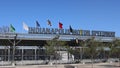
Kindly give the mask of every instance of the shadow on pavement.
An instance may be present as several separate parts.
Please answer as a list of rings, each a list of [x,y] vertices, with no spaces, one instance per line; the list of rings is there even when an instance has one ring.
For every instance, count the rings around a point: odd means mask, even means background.
[[[111,68],[116,67],[120,67],[120,66],[112,65],[98,65],[100,66],[109,67],[113,67]]]

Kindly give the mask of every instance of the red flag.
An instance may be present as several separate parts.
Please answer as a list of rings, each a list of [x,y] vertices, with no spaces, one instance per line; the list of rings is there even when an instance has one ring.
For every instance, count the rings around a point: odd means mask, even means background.
[[[62,28],[63,25],[60,21],[59,24],[59,28],[62,29],[63,27]]]

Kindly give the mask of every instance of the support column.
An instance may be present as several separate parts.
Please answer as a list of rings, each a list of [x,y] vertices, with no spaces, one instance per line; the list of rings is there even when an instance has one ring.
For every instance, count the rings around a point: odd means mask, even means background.
[[[10,46],[8,49],[8,61],[10,61]]]
[[[13,49],[12,60],[12,66],[15,66],[15,60],[14,62],[15,56],[15,44],[16,44],[14,39],[13,47],[12,45]]]
[[[36,55],[36,48],[35,51],[35,61],[37,56]]]
[[[23,45],[22,47],[22,62],[23,60]]]

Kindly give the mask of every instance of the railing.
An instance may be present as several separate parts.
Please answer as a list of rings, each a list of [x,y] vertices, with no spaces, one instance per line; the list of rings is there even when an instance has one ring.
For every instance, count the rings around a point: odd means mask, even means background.
[[[5,34],[0,34],[0,39],[14,39],[14,38],[16,35],[17,34],[17,39],[24,40],[51,40],[57,35],[55,34],[31,34],[19,33],[3,33]],[[60,36],[58,40],[70,41],[72,39],[77,39],[75,38],[82,40],[84,40],[92,38],[94,36],[86,36],[72,35],[58,35]],[[103,37],[95,36],[95,40],[100,40],[98,41],[104,42],[102,41],[110,42],[115,39],[115,38],[120,39],[119,37]]]

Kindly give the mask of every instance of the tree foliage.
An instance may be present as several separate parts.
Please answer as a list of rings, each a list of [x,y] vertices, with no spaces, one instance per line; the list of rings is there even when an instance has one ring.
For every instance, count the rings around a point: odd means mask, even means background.
[[[46,42],[46,46],[45,44],[46,52],[46,53],[49,57],[50,55],[50,59],[52,57],[56,57],[60,55],[56,52],[59,51],[60,51],[61,47],[62,49],[65,44],[66,46],[66,42],[64,41],[53,40],[49,40],[47,41]]]

